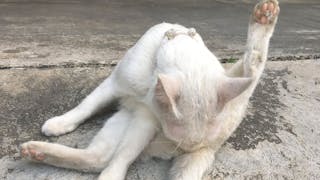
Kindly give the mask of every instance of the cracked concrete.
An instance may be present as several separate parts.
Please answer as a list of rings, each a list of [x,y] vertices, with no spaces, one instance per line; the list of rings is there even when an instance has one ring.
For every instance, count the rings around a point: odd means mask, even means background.
[[[69,110],[77,104],[105,78],[107,77],[124,53],[141,35],[149,27],[164,20],[195,27],[203,36],[209,48],[225,61],[239,58],[245,42],[248,14],[254,0],[244,0],[240,4],[233,0],[205,1],[196,2],[189,0],[182,4],[177,0],[172,2],[140,1],[134,3],[123,1],[103,1],[97,0],[91,3],[79,0],[70,1],[60,0],[56,1],[38,0],[34,1],[22,0],[8,0],[0,3],[0,141],[0,179],[7,180],[73,180],[87,180],[96,178],[97,174],[84,173],[27,162],[21,159],[17,153],[19,143],[31,140],[41,140],[60,143],[74,147],[85,147],[107,118],[114,112],[116,108],[108,108],[79,127],[76,131],[60,137],[46,137],[40,134],[40,128],[44,121]],[[280,21],[271,45],[269,61],[260,83],[251,99],[247,115],[237,130],[216,155],[216,160],[206,179],[320,179],[320,126],[319,122],[320,112],[320,76],[318,72],[320,68],[319,54],[320,50],[319,12],[320,2],[313,0],[304,1],[298,0],[291,1],[283,0]],[[127,180],[166,180],[171,162],[157,159],[146,161],[137,161],[131,166],[127,176]]]

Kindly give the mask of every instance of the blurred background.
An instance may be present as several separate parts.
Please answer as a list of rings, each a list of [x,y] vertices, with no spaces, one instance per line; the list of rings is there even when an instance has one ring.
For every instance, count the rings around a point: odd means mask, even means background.
[[[151,26],[163,22],[178,23],[188,27],[194,27],[203,38],[207,46],[223,62],[234,62],[241,57],[246,43],[247,30],[250,13],[258,0],[104,0],[0,0],[0,180],[91,180],[97,178],[97,174],[84,173],[23,161],[19,154],[19,144],[32,140],[43,140],[80,148],[85,147],[111,114],[113,109],[107,108],[105,115],[91,118],[74,132],[58,137],[46,137],[40,133],[40,129],[45,120],[63,113],[74,107],[100,83],[107,77],[124,54],[143,34]],[[246,180],[267,179],[320,179],[320,126],[319,122],[320,112],[320,0],[279,0],[281,8],[279,20],[270,46],[269,61],[260,83],[251,99],[247,114],[237,130],[219,151],[211,171],[207,179],[220,179],[227,180],[242,179]],[[127,180],[166,180],[171,162],[152,158],[149,162],[138,162],[130,166]]]
[[[140,0],[134,1],[124,0],[6,0],[0,0],[0,67],[50,65],[64,63],[76,63],[111,64],[121,58],[127,49],[132,46],[143,33],[151,26],[163,22],[178,23],[190,27],[194,27],[203,37],[208,47],[223,61],[232,61],[241,57],[246,40],[247,26],[250,12],[256,0],[163,0],[159,1],[153,0]],[[320,51],[320,0],[280,0],[281,6],[281,13],[278,25],[271,43],[270,60],[290,60],[307,59],[319,57]]]

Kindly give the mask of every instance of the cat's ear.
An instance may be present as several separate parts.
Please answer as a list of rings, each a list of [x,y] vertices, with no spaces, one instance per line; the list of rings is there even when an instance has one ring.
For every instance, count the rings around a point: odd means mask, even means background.
[[[218,92],[218,109],[221,110],[225,104],[239,95],[249,87],[252,82],[252,78],[240,77],[236,78],[224,77],[220,84],[219,83]]]
[[[173,112],[178,116],[179,113],[178,112],[176,105],[176,103],[180,95],[181,85],[181,80],[175,76],[173,75],[159,74],[155,90],[155,98],[158,103],[162,106],[165,106],[169,108],[172,108]]]

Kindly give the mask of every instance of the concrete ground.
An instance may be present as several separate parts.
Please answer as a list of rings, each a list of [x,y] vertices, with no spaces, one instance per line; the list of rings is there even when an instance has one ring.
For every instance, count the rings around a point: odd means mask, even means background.
[[[75,132],[59,137],[46,137],[40,134],[40,127],[46,119],[65,112],[77,104],[111,72],[114,66],[129,47],[133,45],[147,28],[162,21],[175,22],[196,28],[203,37],[208,47],[224,61],[232,61],[239,58],[244,48],[249,11],[252,7],[252,0],[237,1],[233,0],[201,1],[196,2],[191,0],[158,3],[152,0],[147,2],[105,1],[55,0],[8,0],[0,2],[0,141],[0,180],[50,180],[54,179],[69,180],[95,179],[98,174],[89,174],[22,161],[17,152],[20,143],[30,140],[42,140],[60,143],[75,147],[85,147],[106,119],[114,110],[108,109],[100,115],[93,118],[78,128]],[[215,163],[206,179],[320,179],[320,76],[318,72],[320,68],[320,2],[316,0],[296,1],[282,1],[279,23],[271,43],[270,59],[262,79],[253,97],[246,117],[234,134],[217,153]],[[171,162],[156,159],[145,162],[139,161],[132,165],[127,176],[127,180],[165,180]]]

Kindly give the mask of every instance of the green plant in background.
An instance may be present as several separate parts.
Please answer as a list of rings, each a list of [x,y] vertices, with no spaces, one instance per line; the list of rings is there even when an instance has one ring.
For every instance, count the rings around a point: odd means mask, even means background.
[[[238,60],[232,57],[225,60],[227,61],[224,62],[229,63],[234,63]]]

